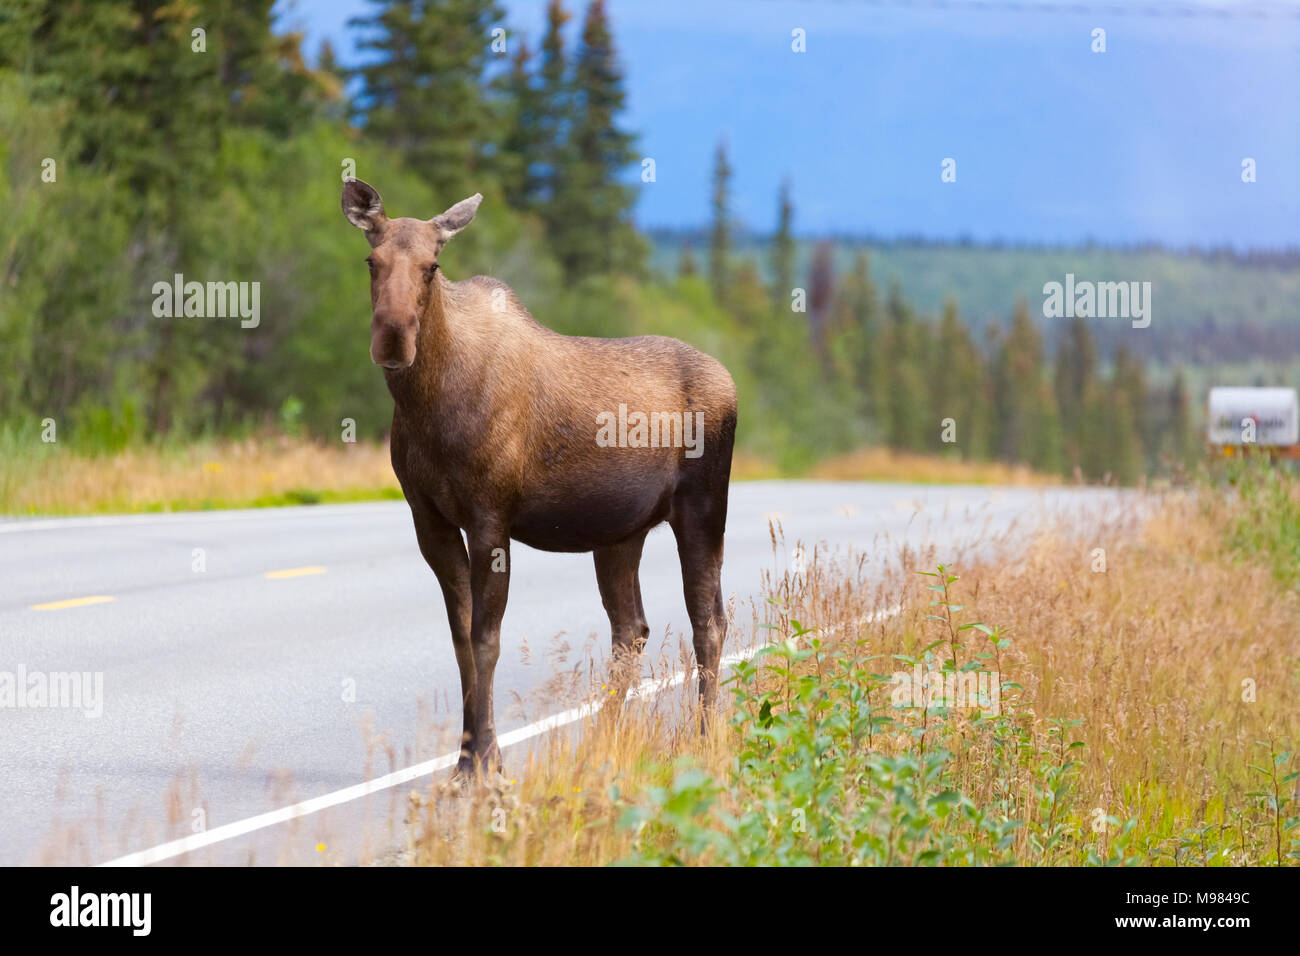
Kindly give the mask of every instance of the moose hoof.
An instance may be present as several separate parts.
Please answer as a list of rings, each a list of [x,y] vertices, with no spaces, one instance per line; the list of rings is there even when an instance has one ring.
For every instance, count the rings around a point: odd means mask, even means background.
[[[450,780],[459,784],[465,790],[479,784],[492,785],[501,777],[502,762],[499,750],[495,745],[485,754],[470,754],[463,751]]]
[[[452,780],[463,784],[467,784],[474,779],[475,773],[473,758],[462,754],[452,775]]]

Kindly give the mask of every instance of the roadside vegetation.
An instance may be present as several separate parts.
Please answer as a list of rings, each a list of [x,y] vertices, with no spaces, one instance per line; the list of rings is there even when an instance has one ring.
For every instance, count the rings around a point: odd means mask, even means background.
[[[201,510],[402,499],[401,491],[390,464],[387,445],[373,441],[326,443],[315,439],[271,433],[241,438],[133,445],[100,454],[76,454],[57,444],[0,440],[0,513],[12,516],[102,514]],[[1014,485],[1043,485],[1059,483],[1058,477],[1035,472],[1026,467],[875,449],[827,460],[806,471],[791,471],[751,453],[737,453],[733,463],[733,480],[791,478]]]
[[[0,463],[0,512],[11,515],[59,515],[132,513],[262,507],[402,498],[385,446],[374,442],[331,444],[285,437],[243,438],[131,447],[105,455],[69,455],[56,445],[40,446],[43,453],[6,456]]]
[[[767,604],[751,612],[777,643],[734,669],[727,708],[703,739],[684,716],[689,690],[608,708],[578,735],[557,735],[527,757],[507,755],[512,780],[498,789],[452,797],[449,787],[410,793],[406,862],[417,864],[637,864],[1170,865],[1296,865],[1300,858],[1295,702],[1300,672],[1300,603],[1292,579],[1277,571],[1300,541],[1300,501],[1295,482],[1276,472],[1251,469],[1237,474],[1236,492],[1169,493],[1151,510],[1044,533],[1010,557],[939,564],[934,555],[910,555],[907,576],[880,584],[863,561],[817,554],[802,575],[773,575]],[[999,701],[919,699],[901,707],[894,674],[918,670],[1000,689]],[[1275,531],[1242,536],[1265,517]],[[872,613],[899,604],[894,616]]]

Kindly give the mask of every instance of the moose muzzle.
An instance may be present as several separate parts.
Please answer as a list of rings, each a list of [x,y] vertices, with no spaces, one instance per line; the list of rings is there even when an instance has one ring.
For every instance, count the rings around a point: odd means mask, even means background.
[[[402,369],[410,367],[415,360],[417,322],[413,317],[400,319],[387,315],[376,313],[372,320],[372,331],[370,353],[373,362],[387,369]]]

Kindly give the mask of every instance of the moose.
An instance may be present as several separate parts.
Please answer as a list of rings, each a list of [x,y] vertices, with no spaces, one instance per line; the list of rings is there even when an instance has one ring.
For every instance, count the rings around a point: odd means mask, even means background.
[[[443,246],[474,219],[483,195],[476,193],[429,220],[387,217],[379,192],[360,180],[348,179],[342,190],[342,212],[368,239],[372,315],[369,357],[381,367],[394,404],[391,462],[412,514],[418,545],[443,594],[462,687],[464,729],[457,775],[499,772],[501,761],[494,725],[493,682],[508,591],[510,541],[551,552],[593,552],[598,589],[610,622],[615,670],[638,660],[650,633],[637,577],[646,535],[653,527],[667,521],[676,539],[698,673],[698,697],[705,716],[714,704],[726,622],[720,580],[737,404],[734,381],[720,362],[676,339],[658,336],[607,339],[563,335],[538,323],[506,284],[483,275],[451,282],[438,266]]]

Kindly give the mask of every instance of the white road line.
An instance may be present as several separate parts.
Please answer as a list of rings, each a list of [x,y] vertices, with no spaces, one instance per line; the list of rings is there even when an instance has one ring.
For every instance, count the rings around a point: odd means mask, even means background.
[[[459,752],[454,752],[385,775],[378,778],[258,815],[122,856],[99,865],[105,867],[146,866],[250,833],[307,816],[455,766],[459,759]],[[574,708],[555,714],[499,736],[498,745],[503,749],[591,716],[598,712],[606,701],[601,697]],[[686,671],[678,671],[667,677],[646,679],[630,691],[629,698],[645,699],[683,684],[689,675]],[[773,646],[773,642],[725,656],[720,661],[721,668],[729,668],[742,661],[749,661],[761,650]],[[865,615],[853,623],[859,625],[895,616],[903,610],[900,604]],[[829,627],[824,633],[834,633],[839,627]]]

